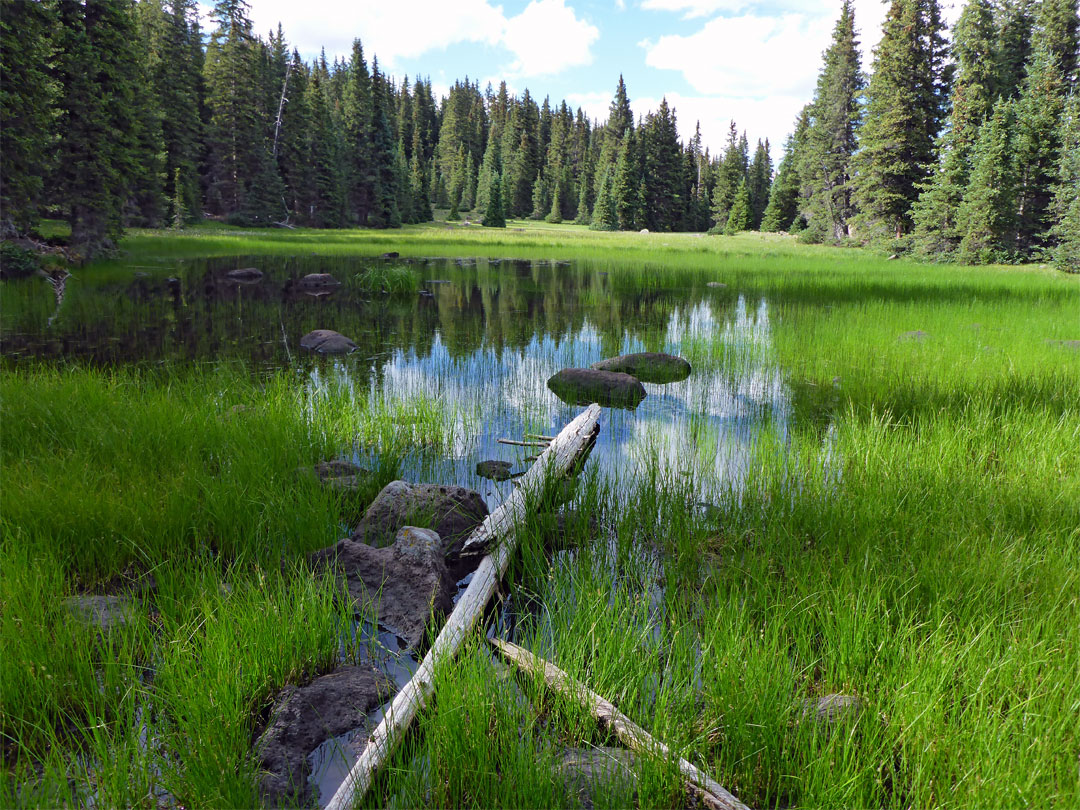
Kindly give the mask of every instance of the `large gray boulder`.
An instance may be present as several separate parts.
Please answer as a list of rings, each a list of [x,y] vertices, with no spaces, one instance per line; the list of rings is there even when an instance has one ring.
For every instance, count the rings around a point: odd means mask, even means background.
[[[592,369],[568,368],[560,371],[547,380],[547,387],[566,403],[573,405],[587,405],[595,402],[605,407],[615,407],[634,408],[646,397],[646,391],[638,379],[626,373]]]
[[[302,277],[295,282],[295,287],[301,291],[310,292],[324,292],[331,291],[341,286],[341,283],[330,274],[326,273],[312,273]]]
[[[263,774],[260,784],[261,797],[266,806],[305,806],[314,799],[308,780],[310,772],[309,756],[322,742],[368,725],[368,714],[393,696],[394,684],[385,676],[371,669],[355,666],[345,666],[302,687],[288,685],[279,694],[271,711],[268,724],[259,737],[256,746]]]
[[[347,354],[357,349],[356,344],[350,339],[333,330],[317,329],[301,337],[300,348],[322,354]]]
[[[405,641],[411,649],[417,649],[423,641],[433,617],[449,614],[457,585],[447,570],[442,541],[435,531],[408,526],[397,531],[392,546],[377,548],[351,538],[344,539],[335,545],[315,553],[310,559],[315,570],[331,572],[344,582],[359,611],[368,605],[375,605],[379,624]]]
[[[246,268],[240,268],[231,270],[224,274],[224,278],[228,281],[239,284],[252,284],[257,283],[263,279],[264,273],[257,268],[251,267]]]
[[[488,507],[479,493],[462,487],[427,484],[411,484],[401,480],[391,482],[382,489],[368,508],[352,535],[353,539],[377,546],[389,544],[400,527],[412,525],[426,526],[435,530],[442,539],[446,551],[463,541],[489,515]]]
[[[665,384],[686,379],[691,373],[690,363],[683,358],[664,353],[642,352],[605,359],[592,364],[592,369],[629,374],[644,382]]]

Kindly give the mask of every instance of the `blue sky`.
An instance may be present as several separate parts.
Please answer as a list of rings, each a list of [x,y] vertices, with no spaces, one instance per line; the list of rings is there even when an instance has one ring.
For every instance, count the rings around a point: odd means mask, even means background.
[[[437,94],[464,75],[496,86],[503,78],[517,94],[527,87],[538,100],[550,95],[553,104],[563,99],[603,121],[620,73],[625,77],[635,114],[644,115],[665,96],[676,109],[681,136],[689,138],[698,119],[706,142],[714,151],[722,145],[731,118],[752,140],[769,137],[776,158],[799,109],[812,95],[821,57],[840,9],[840,0],[558,0],[311,0],[250,0],[255,29],[264,34],[281,22],[287,39],[309,60],[325,45],[328,57],[348,55],[353,38],[360,37],[367,56],[377,55],[381,66],[397,77],[430,76]],[[856,0],[855,7],[865,66],[868,70],[887,6],[878,0]],[[958,11],[950,0],[943,0],[948,21],[954,21]]]

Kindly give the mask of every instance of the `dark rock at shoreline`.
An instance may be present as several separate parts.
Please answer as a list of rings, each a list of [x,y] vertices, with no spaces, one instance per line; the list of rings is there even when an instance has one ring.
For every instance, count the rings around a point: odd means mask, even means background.
[[[410,484],[404,481],[393,481],[385,486],[368,508],[351,538],[374,545],[386,545],[391,541],[397,531],[404,526],[420,524],[432,527],[442,539],[446,550],[463,541],[490,512],[480,493],[462,487],[427,484]]]
[[[580,368],[568,368],[560,371],[547,381],[548,388],[566,403],[573,405],[587,405],[595,402],[605,407],[617,407],[634,408],[646,397],[646,391],[638,379],[626,373]]]
[[[418,649],[425,638],[433,616],[441,618],[452,610],[452,599],[456,589],[455,580],[448,574],[442,540],[435,531],[408,526],[397,531],[392,545],[378,548],[349,537],[312,555],[311,562],[315,571],[330,571],[343,580],[359,611],[367,605],[375,605],[380,625],[404,640],[411,649]]]
[[[312,273],[304,276],[292,282],[292,289],[299,292],[317,296],[330,294],[341,286],[341,282],[328,273]]]
[[[343,492],[355,491],[371,479],[372,473],[368,470],[345,460],[319,461],[314,467],[303,467],[298,469],[298,474],[302,476],[308,476],[333,489]]]
[[[382,253],[382,258],[395,259],[400,257],[400,253],[396,251],[390,251]]]
[[[256,746],[263,775],[260,784],[260,793],[264,803],[270,807],[307,805],[315,798],[308,782],[310,767],[308,756],[324,741],[367,725],[367,715],[391,697],[394,692],[394,684],[383,675],[371,669],[355,666],[344,666],[301,687],[288,685],[279,693],[271,712],[268,724],[259,737]]]
[[[300,348],[322,354],[346,354],[354,351],[357,347],[353,341],[337,332],[332,330],[319,329],[308,333],[301,338]]]
[[[241,268],[228,271],[224,277],[228,280],[236,283],[245,284],[252,284],[257,283],[263,279],[263,272],[253,267]]]
[[[500,460],[486,460],[477,463],[476,468],[476,474],[480,477],[496,481],[505,481],[511,478],[512,463]]]
[[[591,369],[629,374],[644,382],[664,384],[683,380],[690,376],[691,368],[690,363],[683,358],[663,353],[642,352],[605,359],[592,364]]]

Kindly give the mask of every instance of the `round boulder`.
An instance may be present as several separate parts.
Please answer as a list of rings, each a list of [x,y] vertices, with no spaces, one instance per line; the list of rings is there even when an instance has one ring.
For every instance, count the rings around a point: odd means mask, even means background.
[[[392,541],[397,531],[405,526],[426,526],[434,529],[443,540],[445,551],[464,540],[489,514],[488,507],[479,493],[462,487],[427,484],[410,484],[401,480],[391,482],[382,489],[368,508],[351,537],[376,546],[386,545]]]
[[[302,277],[295,282],[295,289],[302,292],[317,295],[326,294],[340,287],[341,283],[331,275],[327,273],[312,273]]]
[[[301,338],[300,348],[322,354],[346,354],[356,350],[357,346],[353,341],[337,332],[332,330],[319,329],[310,332]]]
[[[661,384],[680,381],[689,377],[691,370],[690,363],[683,358],[663,353],[643,352],[609,358],[592,364],[591,369],[629,374],[644,382]]]
[[[548,388],[563,401],[572,405],[587,405],[594,402],[606,407],[635,408],[646,397],[646,392],[640,381],[635,377],[625,373],[594,369],[568,368],[560,371],[547,381]]]
[[[252,284],[257,283],[263,279],[263,272],[253,267],[247,268],[240,268],[228,271],[225,275],[226,279],[232,282],[240,284]]]

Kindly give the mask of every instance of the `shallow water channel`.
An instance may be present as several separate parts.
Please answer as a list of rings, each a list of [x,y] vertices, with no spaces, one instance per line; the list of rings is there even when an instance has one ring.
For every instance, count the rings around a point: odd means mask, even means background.
[[[69,281],[59,306],[51,286],[38,278],[8,286],[2,321],[2,365],[9,368],[35,363],[71,362],[103,367],[163,365],[177,367],[228,360],[243,362],[255,375],[282,369],[298,377],[314,410],[329,389],[343,389],[390,402],[434,402],[448,431],[436,450],[419,450],[406,456],[400,476],[409,481],[462,485],[480,491],[492,509],[513,491],[513,482],[480,478],[476,463],[492,459],[512,462],[514,473],[523,472],[536,448],[501,445],[499,438],[521,439],[526,433],[554,435],[582,409],[557,398],[546,381],[563,367],[583,367],[612,355],[655,350],[685,357],[693,367],[688,379],[663,385],[646,383],[647,397],[634,409],[606,408],[589,466],[617,492],[630,492],[636,476],[661,474],[689,487],[700,505],[737,496],[756,442],[766,433],[783,442],[793,416],[792,393],[771,353],[770,301],[746,295],[707,273],[681,288],[634,268],[624,278],[617,269],[565,262],[474,259],[375,259],[243,257],[113,266],[79,273]],[[418,291],[395,295],[363,292],[346,282],[362,269],[382,263],[406,267],[419,283]],[[314,752],[313,777],[326,803],[355,756],[352,740],[340,738]],[[393,637],[361,626],[358,631],[386,653],[371,661],[402,684],[416,663],[398,650]],[[326,358],[300,350],[300,337],[314,329],[333,329],[356,341],[356,352]],[[330,273],[344,285],[315,296],[298,289],[297,280],[309,273]],[[255,283],[233,283],[225,277],[230,270],[256,266],[264,275]],[[342,455],[364,467],[378,450],[357,445]],[[400,427],[415,440],[423,422]]]

